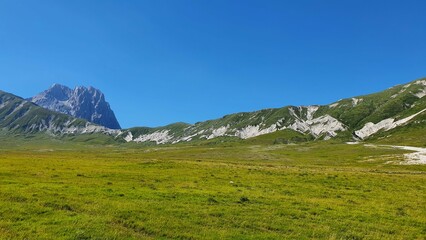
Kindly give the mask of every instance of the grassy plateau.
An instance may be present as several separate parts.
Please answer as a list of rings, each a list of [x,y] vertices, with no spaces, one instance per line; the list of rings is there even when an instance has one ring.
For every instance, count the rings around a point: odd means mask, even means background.
[[[72,143],[62,140],[33,139],[15,141],[3,136],[0,148],[0,239],[426,239],[426,165],[401,165],[405,151],[388,148],[371,148],[363,144],[353,145],[330,141],[322,141],[293,144],[270,144],[263,138],[258,142],[209,142],[192,145],[148,146],[129,144]]]

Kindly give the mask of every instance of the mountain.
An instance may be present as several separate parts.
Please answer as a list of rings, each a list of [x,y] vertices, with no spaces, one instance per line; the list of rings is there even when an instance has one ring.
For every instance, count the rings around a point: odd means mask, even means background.
[[[252,112],[245,112],[227,115],[219,119],[211,120],[194,124],[179,123],[157,128],[133,128],[122,131],[126,141],[141,142],[154,142],[158,144],[184,142],[196,140],[207,140],[219,137],[236,138],[246,139],[285,130],[287,136],[291,136],[291,139],[283,139],[284,142],[314,139],[319,140],[327,140],[333,138],[341,138],[347,140],[364,140],[373,135],[411,124],[426,125],[426,77],[403,85],[399,85],[378,93],[340,100],[328,105],[296,106],[287,106],[282,108],[268,109]]]
[[[394,142],[408,141],[420,145],[426,141],[426,77],[403,85],[398,85],[378,93],[344,99],[327,105],[294,106],[231,114],[218,119],[191,124],[183,123],[176,123],[157,128],[141,127],[120,130],[104,127],[80,118],[71,117],[78,114],[92,120],[109,114],[100,113],[99,109],[110,109],[101,92],[93,88],[78,87],[73,90],[57,84],[31,100],[55,110],[51,111],[14,95],[0,91],[0,128],[7,133],[29,134],[44,133],[55,136],[71,135],[81,139],[92,139],[101,136],[109,136],[113,141],[164,144],[170,144],[193,141],[202,141],[206,143],[221,141],[234,141],[240,139],[251,139],[245,142],[295,143],[307,141],[337,139],[344,141],[360,141],[370,139],[374,139],[379,142]],[[63,114],[56,111],[68,113]],[[89,133],[93,135],[83,135]]]
[[[66,114],[78,118],[86,119],[87,121],[101,125],[111,129],[119,129],[121,128],[117,120],[113,111],[112,111],[108,102],[106,102],[104,94],[99,90],[92,87],[76,87],[75,89],[71,89],[65,86],[59,84],[55,84],[45,91],[29,99],[28,100],[40,106],[50,110]]]
[[[112,130],[89,122],[83,119],[80,119],[64,114],[45,109],[37,105],[22,98],[6,92],[0,91],[0,127],[3,131],[16,134],[28,134],[47,133],[51,135],[77,134],[94,133],[101,133],[113,135],[117,135],[120,131],[116,130]]]

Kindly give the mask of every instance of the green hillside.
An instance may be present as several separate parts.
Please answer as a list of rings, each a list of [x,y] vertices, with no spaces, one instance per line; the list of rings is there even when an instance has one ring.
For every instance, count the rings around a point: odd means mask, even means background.
[[[307,141],[336,139],[342,141],[364,140],[370,138],[385,137],[388,132],[398,136],[398,129],[402,129],[406,132],[413,128],[422,130],[425,123],[422,119],[426,108],[426,79],[422,78],[403,85],[399,85],[378,93],[344,99],[328,105],[294,106],[289,106],[273,109],[265,109],[253,112],[245,112],[226,115],[221,118],[192,124],[182,123],[176,123],[161,127],[152,128],[148,127],[137,127],[121,130],[111,130],[83,120],[47,110],[14,95],[0,91],[0,128],[12,134],[20,133],[25,134],[32,134],[45,133],[53,137],[62,137],[67,134],[69,140],[90,140],[96,141],[95,135],[89,135],[96,132],[101,141],[132,142],[146,145],[159,144],[193,143],[204,142],[211,144],[216,142],[227,141],[237,138],[244,139],[248,142],[262,141],[280,143],[295,143]]]
[[[404,124],[397,121],[418,113],[426,109],[426,78],[422,78],[403,85],[399,85],[378,93],[344,99],[328,105],[319,106],[315,105],[309,106],[288,106],[281,108],[231,114],[218,119],[199,122],[192,125],[188,124],[171,125],[159,128],[133,128],[124,131],[131,134],[138,142],[148,141],[174,143],[179,142],[205,140],[218,137],[230,137],[249,138],[284,130],[295,131],[305,136],[310,135],[307,139],[314,140],[336,138],[346,141],[351,141],[352,139],[367,138],[379,132],[389,130]],[[364,128],[367,123],[377,124],[384,120],[389,121],[388,125],[384,126],[380,129],[380,124],[369,129]],[[360,137],[355,133],[362,129],[369,135]],[[409,127],[419,124],[424,124],[424,122],[414,121]],[[396,126],[390,126],[392,121],[397,122]]]

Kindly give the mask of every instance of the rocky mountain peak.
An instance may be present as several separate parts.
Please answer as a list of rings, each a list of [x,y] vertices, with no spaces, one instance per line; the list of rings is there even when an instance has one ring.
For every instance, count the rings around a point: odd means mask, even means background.
[[[48,92],[49,93],[44,96],[49,97],[52,99],[56,99],[62,101],[66,100],[69,96],[71,94],[72,90],[66,86],[58,84],[54,84],[47,90]]]
[[[91,86],[89,87],[79,86],[72,89],[66,86],[59,84],[53,84],[50,88],[39,94],[29,99],[28,100],[44,108],[73,116],[73,117],[82,118],[94,123],[113,129],[119,129],[121,128],[109,104],[105,99],[104,94],[99,90]]]

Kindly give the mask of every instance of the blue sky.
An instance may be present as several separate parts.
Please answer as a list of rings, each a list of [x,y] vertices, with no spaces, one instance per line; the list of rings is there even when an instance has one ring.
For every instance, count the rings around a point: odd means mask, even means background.
[[[144,1],[76,0],[70,1],[48,0],[0,0],[0,89],[24,97],[34,96],[56,82],[73,87],[78,85],[93,86],[103,91],[123,127],[142,126],[157,126],[179,121],[192,123],[219,117],[230,113],[291,105],[327,104],[342,98],[383,90],[391,86],[426,76],[426,1],[365,1],[337,1],[231,0],[160,0]]]

